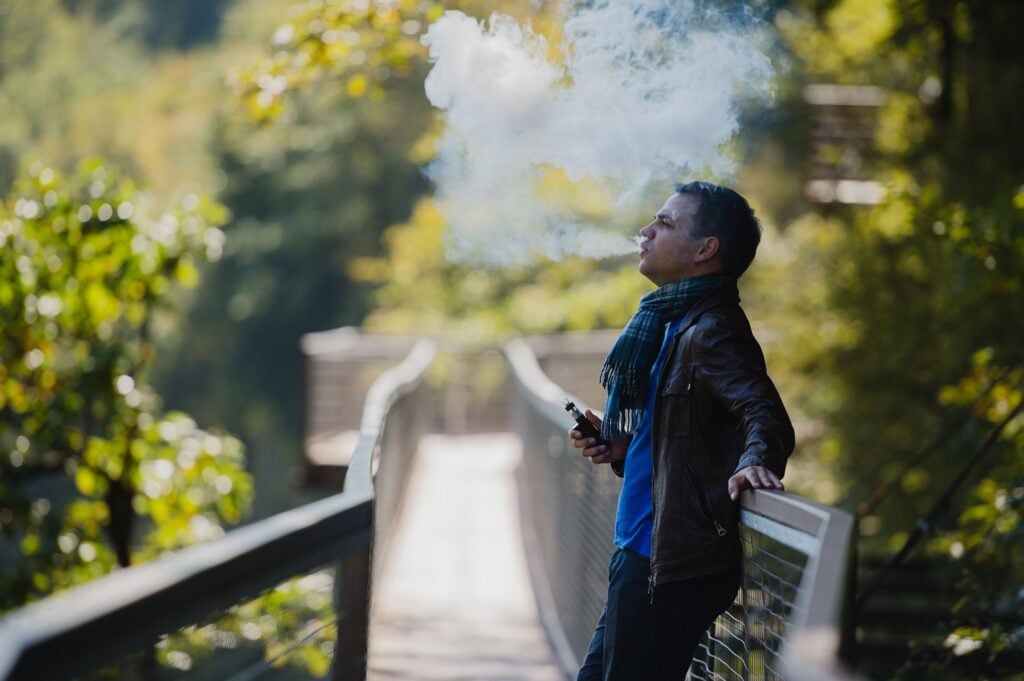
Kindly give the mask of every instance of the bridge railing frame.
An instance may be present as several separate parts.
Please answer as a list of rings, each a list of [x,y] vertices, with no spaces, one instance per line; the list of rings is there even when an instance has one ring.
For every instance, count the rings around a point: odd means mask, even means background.
[[[366,398],[357,447],[341,493],[228,532],[224,537],[179,551],[167,557],[115,572],[25,606],[0,619],[0,679],[7,681],[65,679],[92,672],[124,656],[154,645],[159,638],[272,587],[289,578],[329,563],[339,564],[337,579],[345,581],[335,608],[339,614],[333,679],[365,679],[372,548],[378,495],[373,474],[388,435],[393,405],[418,389],[436,352],[432,341],[418,342],[400,364],[376,379]],[[383,500],[389,506],[397,505],[397,498]]]
[[[605,567],[612,548],[610,522],[621,483],[602,466],[586,465],[569,445],[566,432],[571,423],[561,406],[564,399],[575,399],[547,378],[528,342],[516,339],[505,347],[518,399],[514,401],[519,430],[524,440],[523,508],[531,566],[542,620],[565,673],[574,675],[606,593]],[[778,652],[780,677],[797,681],[809,680],[838,681],[855,678],[844,661],[850,639],[845,616],[851,570],[853,520],[850,514],[789,493],[766,491],[746,491],[740,497],[741,525],[757,524],[757,532],[773,534],[782,543],[793,542],[809,553],[790,618],[786,623],[783,648]],[[606,540],[604,560],[563,553],[585,551],[580,542],[601,540]],[[564,496],[584,492],[586,509],[572,509]],[[558,466],[569,473],[545,474],[540,468]],[[737,678],[748,678],[748,664]],[[535,512],[542,507],[548,511],[543,518]],[[581,540],[576,534],[587,534],[590,538]]]

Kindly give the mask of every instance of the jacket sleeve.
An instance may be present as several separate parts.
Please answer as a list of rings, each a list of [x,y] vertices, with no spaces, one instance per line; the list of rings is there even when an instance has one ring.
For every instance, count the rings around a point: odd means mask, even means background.
[[[777,390],[767,373],[764,357],[760,347],[749,330],[738,330],[727,325],[710,325],[694,335],[695,356],[698,360],[699,379],[736,419],[745,439],[745,446],[735,470],[754,465],[767,467],[781,478],[785,472],[786,462],[793,450],[795,440],[793,427]]]

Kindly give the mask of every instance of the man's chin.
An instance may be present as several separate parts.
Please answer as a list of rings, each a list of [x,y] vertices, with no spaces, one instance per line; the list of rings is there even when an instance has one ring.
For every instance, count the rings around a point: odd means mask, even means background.
[[[660,286],[661,285],[658,281],[653,278],[647,269],[643,267],[643,263],[638,264],[638,272],[656,286]]]

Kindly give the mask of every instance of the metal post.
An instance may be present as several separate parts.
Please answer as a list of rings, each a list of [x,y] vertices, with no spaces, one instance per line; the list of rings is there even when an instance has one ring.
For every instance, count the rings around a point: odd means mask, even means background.
[[[332,681],[362,681],[366,678],[368,649],[370,591],[371,583],[371,545],[367,545],[349,550],[338,565],[335,587],[335,594],[337,618],[337,637],[332,664]]]

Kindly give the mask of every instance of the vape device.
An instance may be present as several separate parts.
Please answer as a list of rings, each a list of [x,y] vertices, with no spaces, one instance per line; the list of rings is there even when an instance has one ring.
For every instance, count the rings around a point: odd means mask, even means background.
[[[565,400],[564,405],[565,410],[572,416],[577,425],[574,429],[583,434],[584,437],[596,439],[596,445],[608,444],[606,440],[602,438],[598,430],[576,406],[571,400]]]

